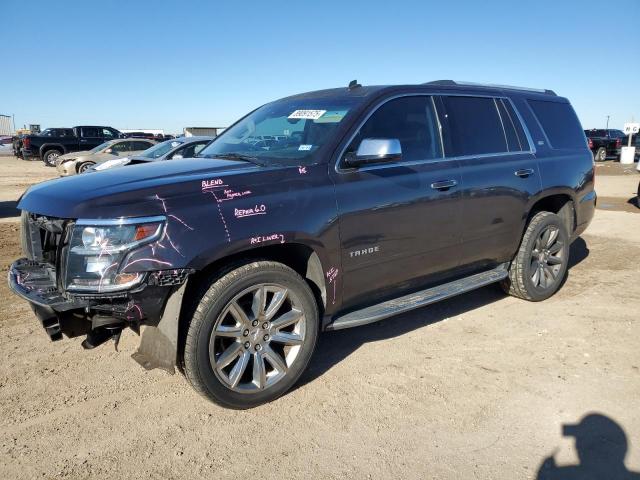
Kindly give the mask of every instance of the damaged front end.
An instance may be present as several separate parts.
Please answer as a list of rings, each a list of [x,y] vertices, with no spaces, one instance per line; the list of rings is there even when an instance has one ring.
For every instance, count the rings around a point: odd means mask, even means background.
[[[163,242],[167,237],[166,220],[163,216],[112,220],[73,220],[52,218],[22,211],[22,245],[26,258],[19,259],[11,265],[8,275],[9,285],[14,292],[28,301],[50,338],[55,341],[65,337],[87,336],[81,345],[85,348],[94,348],[110,339],[115,341],[116,348],[123,329],[130,328],[139,334],[141,325],[145,325],[140,348],[132,357],[145,368],[162,368],[173,373],[176,360],[178,323],[182,298],[191,269],[173,268],[172,262],[159,255],[150,257],[145,250],[165,249]]]

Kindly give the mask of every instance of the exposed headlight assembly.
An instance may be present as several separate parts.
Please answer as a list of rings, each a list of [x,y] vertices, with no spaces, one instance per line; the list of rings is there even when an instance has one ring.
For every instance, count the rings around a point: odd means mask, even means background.
[[[65,287],[69,291],[100,293],[119,291],[133,287],[142,281],[144,273],[121,273],[122,263],[126,256],[134,249],[161,239],[166,222],[166,216],[151,217],[110,220],[78,220],[73,228],[66,265]]]

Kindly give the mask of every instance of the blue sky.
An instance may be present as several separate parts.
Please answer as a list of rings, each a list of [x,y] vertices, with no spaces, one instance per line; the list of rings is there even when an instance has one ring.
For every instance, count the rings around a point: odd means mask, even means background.
[[[585,128],[603,127],[609,114],[611,127],[620,127],[633,116],[640,121],[640,1],[630,0],[607,7],[603,0],[595,1],[397,1],[205,1],[41,1],[3,0],[1,12],[0,44],[5,47],[0,87],[0,114],[15,114],[16,126],[38,122],[44,127],[103,123],[118,128],[162,128],[169,132],[180,132],[184,126],[226,126],[254,107],[280,97],[304,91],[344,85],[356,78],[363,84],[419,83],[440,78],[550,88],[571,100]]]

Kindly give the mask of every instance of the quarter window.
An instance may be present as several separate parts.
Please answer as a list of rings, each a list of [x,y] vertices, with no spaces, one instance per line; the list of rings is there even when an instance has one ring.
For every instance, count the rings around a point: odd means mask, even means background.
[[[360,129],[348,148],[346,152],[355,152],[363,139],[370,138],[398,139],[401,145],[403,161],[410,161],[440,158],[442,154],[438,131],[437,121],[431,98],[426,96],[407,96],[388,101],[375,111]]]
[[[573,109],[569,103],[565,103],[534,100],[528,100],[528,102],[541,125],[544,130],[552,148],[558,149],[567,148],[586,148],[584,134],[579,121]]]

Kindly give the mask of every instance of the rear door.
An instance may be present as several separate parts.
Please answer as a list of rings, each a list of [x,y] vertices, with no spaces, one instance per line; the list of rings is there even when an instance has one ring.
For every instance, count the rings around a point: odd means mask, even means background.
[[[433,274],[450,270],[458,264],[459,230],[459,176],[458,161],[443,159],[437,116],[431,96],[415,95],[391,99],[376,107],[369,117],[354,133],[331,175],[334,179],[340,228],[343,276],[343,303],[345,307],[372,304],[405,291],[410,291],[428,283]],[[361,140],[367,138],[399,139],[403,158],[399,161],[349,168],[343,163],[344,156],[356,150]]]
[[[541,184],[537,161],[518,114],[508,98],[477,96],[441,96],[439,110],[443,124],[443,134],[446,157],[459,159],[462,179],[461,192],[462,247],[459,253],[461,266],[484,268],[511,259],[519,243],[525,221],[529,199],[540,190]]]
[[[90,150],[97,146],[101,144],[105,141],[102,133],[102,129],[98,127],[82,127],[81,129],[79,143],[81,151]]]

